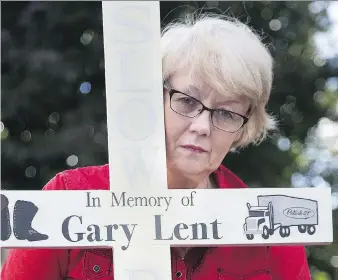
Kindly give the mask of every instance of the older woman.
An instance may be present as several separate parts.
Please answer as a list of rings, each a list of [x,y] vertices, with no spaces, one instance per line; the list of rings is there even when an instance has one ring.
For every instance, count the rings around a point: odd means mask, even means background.
[[[274,120],[266,112],[265,108],[271,91],[273,62],[269,53],[256,34],[245,25],[233,19],[226,19],[205,16],[194,21],[170,25],[165,29],[161,40],[163,60],[163,98],[164,102],[167,158],[168,187],[172,189],[181,186],[192,189],[197,188],[246,188],[245,184],[221,163],[231,149],[244,147],[252,143],[256,144],[265,138],[268,131],[274,127]],[[196,248],[172,248],[172,279],[207,280],[215,279],[286,280],[311,280],[304,248],[300,246],[288,247],[254,247],[244,247]],[[99,279],[104,280],[113,279],[113,263],[111,249],[90,249],[76,250],[22,249],[11,250],[2,271],[2,280],[24,280]],[[80,168],[59,173],[43,188],[46,190],[76,190],[109,189],[108,165]],[[145,257],[156,258],[156,256],[150,256],[145,253]]]

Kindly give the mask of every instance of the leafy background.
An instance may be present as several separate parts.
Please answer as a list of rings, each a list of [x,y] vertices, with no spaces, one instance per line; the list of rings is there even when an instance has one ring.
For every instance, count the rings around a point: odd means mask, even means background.
[[[1,100],[1,161],[2,189],[19,190],[30,190],[39,189],[58,172],[83,166],[104,164],[108,162],[107,145],[103,36],[101,2],[1,2],[1,87],[2,91]],[[249,147],[226,157],[224,164],[234,171],[251,187],[308,187],[331,188],[334,221],[334,243],[327,246],[307,246],[309,263],[314,280],[338,279],[338,73],[338,44],[322,38],[333,28],[334,21],[328,15],[338,15],[338,6],[328,2],[319,1],[283,2],[266,1],[258,2],[181,1],[173,2],[161,2],[161,17],[163,25],[189,12],[213,12],[234,16],[247,23],[263,36],[263,41],[268,45],[276,63],[274,86],[268,108],[280,120],[279,131],[258,147]],[[323,55],[322,48],[330,51],[330,55]]]

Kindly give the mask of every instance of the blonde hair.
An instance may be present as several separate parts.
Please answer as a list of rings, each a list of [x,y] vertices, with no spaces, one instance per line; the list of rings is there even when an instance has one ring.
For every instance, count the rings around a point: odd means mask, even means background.
[[[206,14],[193,19],[194,15],[188,14],[183,21],[172,22],[163,29],[161,41],[163,73],[163,79],[169,79],[175,72],[188,68],[191,80],[198,72],[209,86],[221,93],[226,92],[243,96],[249,99],[251,105],[250,118],[248,122],[241,131],[239,139],[233,144],[232,148],[240,148],[252,144],[258,144],[266,138],[268,131],[277,127],[274,118],[267,113],[265,108],[269,99],[273,77],[273,60],[267,48],[261,41],[260,37],[246,25],[234,18],[217,15]]]

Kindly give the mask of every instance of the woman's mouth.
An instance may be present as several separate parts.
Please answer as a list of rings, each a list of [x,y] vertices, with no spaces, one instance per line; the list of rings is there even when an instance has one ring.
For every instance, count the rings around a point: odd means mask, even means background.
[[[206,150],[199,146],[191,145],[183,145],[182,147],[185,149],[195,153],[202,153],[207,152]]]

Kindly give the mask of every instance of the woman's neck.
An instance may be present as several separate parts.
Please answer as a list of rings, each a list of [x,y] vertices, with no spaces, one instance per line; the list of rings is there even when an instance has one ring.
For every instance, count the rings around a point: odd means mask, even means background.
[[[212,180],[210,178],[209,174],[202,175],[198,176],[185,176],[176,171],[168,169],[167,174],[168,189],[193,189],[214,188]]]

